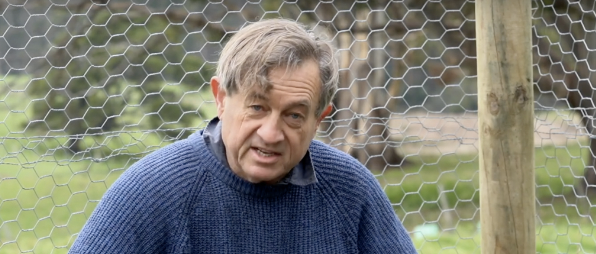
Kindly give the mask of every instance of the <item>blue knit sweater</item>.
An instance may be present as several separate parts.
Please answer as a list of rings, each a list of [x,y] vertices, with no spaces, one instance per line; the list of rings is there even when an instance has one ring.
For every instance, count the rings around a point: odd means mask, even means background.
[[[171,144],[148,155],[130,167],[107,191],[78,236],[69,253],[232,253],[417,253],[409,236],[395,214],[388,200],[377,181],[370,172],[352,157],[319,141],[313,141],[309,148],[319,182],[307,186],[287,185],[266,185],[252,184],[236,176],[232,171],[221,164],[208,149],[199,131],[188,138]]]

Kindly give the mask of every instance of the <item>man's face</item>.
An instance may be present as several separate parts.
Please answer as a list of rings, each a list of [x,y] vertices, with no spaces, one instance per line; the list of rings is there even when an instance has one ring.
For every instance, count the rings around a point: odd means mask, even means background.
[[[285,176],[304,156],[315,134],[320,122],[329,112],[329,106],[323,115],[317,118],[315,112],[319,102],[320,88],[318,64],[312,60],[304,63],[292,72],[283,68],[275,69],[269,72],[271,85],[269,91],[264,91],[256,85],[249,90],[241,89],[232,96],[228,96],[218,89],[219,83],[217,78],[212,78],[212,90],[216,99],[218,111],[218,116],[222,122],[222,136],[226,149],[226,154],[228,162],[233,171],[242,178],[254,183],[264,182],[270,184],[275,183]]]

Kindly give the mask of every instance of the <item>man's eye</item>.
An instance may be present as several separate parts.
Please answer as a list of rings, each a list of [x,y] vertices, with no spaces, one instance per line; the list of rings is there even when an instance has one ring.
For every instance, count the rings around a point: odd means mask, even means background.
[[[258,105],[252,105],[250,106],[253,110],[257,111],[261,111],[262,110],[262,106]]]
[[[294,114],[290,114],[290,117],[293,119],[297,120],[302,118],[302,115],[301,114],[293,113]]]

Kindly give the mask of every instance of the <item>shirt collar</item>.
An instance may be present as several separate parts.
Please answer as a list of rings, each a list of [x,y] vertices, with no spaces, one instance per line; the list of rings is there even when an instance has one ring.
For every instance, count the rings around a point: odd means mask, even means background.
[[[291,184],[303,186],[318,182],[315,172],[310,154],[308,150],[302,160],[277,184]],[[225,146],[221,137],[221,122],[217,116],[209,122],[202,135],[208,147],[215,156],[228,168],[230,168],[226,157]]]

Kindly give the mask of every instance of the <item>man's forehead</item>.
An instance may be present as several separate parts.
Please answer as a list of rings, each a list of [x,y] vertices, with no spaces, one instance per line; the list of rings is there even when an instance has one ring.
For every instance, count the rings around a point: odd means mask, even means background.
[[[246,89],[244,98],[248,101],[252,101],[256,100],[265,101],[272,99],[270,95],[270,89],[266,90],[258,87],[254,87],[251,89]],[[310,99],[297,96],[299,97],[292,97],[283,100],[284,104],[289,104],[293,106],[301,106],[310,107],[312,103]]]

